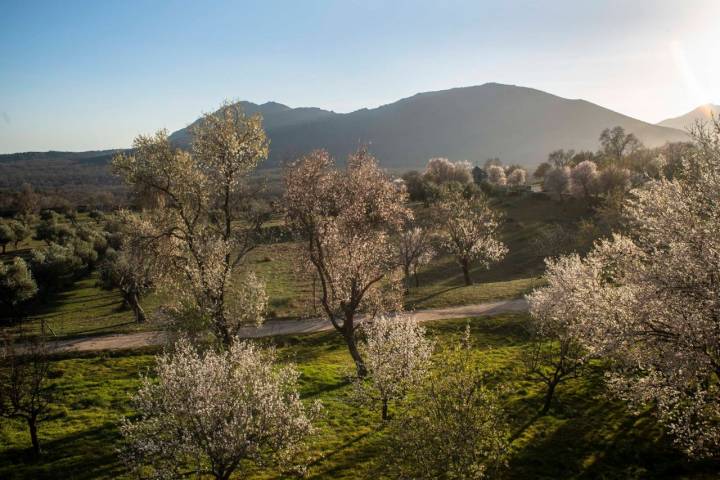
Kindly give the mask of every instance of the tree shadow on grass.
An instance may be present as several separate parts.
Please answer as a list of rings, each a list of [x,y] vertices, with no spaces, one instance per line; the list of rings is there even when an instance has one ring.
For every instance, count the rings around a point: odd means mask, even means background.
[[[673,478],[699,476],[716,473],[720,467],[720,462],[691,462],[673,446],[649,410],[637,415],[631,414],[623,402],[612,399],[602,385],[602,371],[598,368],[588,373],[586,378],[578,380],[573,384],[563,384],[547,417],[536,415],[518,429],[512,440],[525,436],[523,443],[511,458],[505,478],[548,478],[596,479]],[[533,399],[531,403],[540,405],[541,401],[540,397]]]
[[[432,299],[442,295],[448,292],[459,289],[463,287],[462,285],[455,286],[444,288],[414,299],[407,301],[404,305],[406,309],[411,309]]]
[[[117,424],[107,423],[101,426],[81,431],[50,440],[44,440],[41,427],[41,446],[44,454],[38,459],[34,458],[30,449],[18,448],[6,450],[0,454],[0,479],[56,479],[61,477],[82,480],[104,477],[108,478],[117,477],[124,469],[113,446],[117,444],[119,436]]]

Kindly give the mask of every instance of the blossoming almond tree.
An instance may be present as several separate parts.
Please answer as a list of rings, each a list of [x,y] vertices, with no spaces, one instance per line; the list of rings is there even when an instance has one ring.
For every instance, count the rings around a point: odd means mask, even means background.
[[[569,188],[570,192],[574,197],[581,198],[588,198],[596,193],[599,175],[597,165],[591,160],[584,160],[570,170],[570,175]]]
[[[497,477],[506,465],[509,451],[509,425],[497,392],[490,388],[486,382],[487,374],[470,349],[469,333],[464,344],[436,356],[437,362],[419,388],[408,398],[404,415],[398,415],[391,421],[389,432],[390,439],[388,457],[390,467],[396,470],[394,478],[431,479],[445,478],[452,479],[477,479]]]
[[[521,187],[526,185],[527,181],[527,171],[522,168],[515,168],[507,177],[506,182],[508,186],[515,187]]]
[[[443,225],[443,231],[441,235],[444,247],[455,256],[458,263],[462,268],[465,284],[471,286],[470,267],[472,263],[478,263],[486,269],[492,263],[499,261],[504,257],[508,249],[497,237],[499,222],[498,216],[491,208],[486,197],[481,193],[477,193],[470,198],[465,198],[460,191],[453,190],[447,190],[436,208],[435,216]]]
[[[290,164],[285,176],[285,193],[286,223],[299,239],[306,259],[316,271],[320,282],[320,303],[331,324],[343,335],[360,377],[366,375],[366,368],[357,347],[356,336],[356,316],[361,310],[372,314],[401,309],[402,279],[391,238],[412,215],[406,204],[406,192],[393,184],[386,174],[380,170],[375,159],[364,149],[350,156],[344,170],[337,169],[327,151],[317,150]]]
[[[297,389],[298,372],[291,366],[277,367],[273,350],[263,350],[249,342],[234,341],[228,349],[219,353],[212,351],[200,354],[186,340],[179,340],[173,353],[162,354],[157,360],[157,381],[146,377],[133,401],[138,417],[123,420],[120,430],[124,440],[121,456],[127,465],[136,473],[153,478],[178,478],[191,475],[199,476],[210,475],[217,479],[228,479],[248,461],[258,464],[276,464],[282,467],[301,466],[292,464],[303,448],[303,440],[313,431],[312,420],[321,406],[316,403],[307,410],[301,403]]]
[[[145,209],[139,214],[125,213],[125,220],[132,226],[129,230],[140,236],[163,264],[166,273],[159,285],[172,292],[169,298],[175,299],[174,311],[176,318],[194,318],[210,326],[214,334],[226,345],[232,340],[239,312],[230,298],[238,286],[234,275],[247,253],[255,246],[266,212],[255,209],[245,178],[268,153],[268,142],[259,116],[245,117],[237,106],[227,105],[217,113],[206,115],[193,129],[192,153],[174,149],[165,132],[135,138],[133,154],[114,157],[113,167],[133,189],[137,199]],[[254,323],[262,321],[260,317],[253,319]]]
[[[399,233],[396,240],[397,246],[397,254],[403,269],[406,284],[409,288],[410,275],[414,276],[416,288],[419,285],[419,281],[417,271],[420,266],[428,264],[436,254],[431,242],[430,234],[427,229],[416,226],[410,226]]]
[[[388,420],[388,406],[390,401],[402,399],[412,388],[418,385],[427,372],[434,343],[427,338],[425,329],[413,317],[393,318],[380,316],[363,328],[365,337],[360,346],[361,352],[364,356],[369,379],[367,382],[360,380],[357,385],[362,398],[371,402],[378,401],[382,404],[382,420]]]
[[[433,182],[437,184],[441,184],[449,182],[457,182],[463,184],[469,183],[472,179],[471,166],[468,161],[464,161],[452,162],[446,158],[431,158],[428,162],[422,177],[427,181]]]
[[[487,179],[490,184],[498,186],[503,186],[507,185],[507,180],[504,168],[499,165],[491,165],[486,168],[487,174]]]
[[[568,275],[556,275],[555,272],[564,270],[569,265],[579,261],[577,254],[556,259],[546,258],[546,276],[549,285],[526,296],[530,306],[531,317],[529,322],[530,338],[529,345],[523,353],[523,363],[529,376],[543,382],[546,387],[545,397],[541,413],[548,413],[557,386],[566,380],[577,376],[586,360],[586,352],[577,338],[575,325],[577,318],[573,310],[568,308],[568,303],[565,297],[574,286],[575,277]]]
[[[686,157],[682,179],[652,181],[633,193],[635,200],[628,200],[626,211],[631,236],[616,235],[610,240],[599,242],[586,258],[572,257],[548,272],[549,287],[564,285],[557,300],[566,311],[577,319],[573,327],[576,336],[590,352],[596,355],[609,355],[619,367],[611,377],[610,386],[634,405],[655,404],[658,418],[688,454],[696,456],[720,456],[720,327],[718,312],[720,296],[720,125],[716,120],[711,128],[701,128],[694,133],[697,149],[693,155]]]

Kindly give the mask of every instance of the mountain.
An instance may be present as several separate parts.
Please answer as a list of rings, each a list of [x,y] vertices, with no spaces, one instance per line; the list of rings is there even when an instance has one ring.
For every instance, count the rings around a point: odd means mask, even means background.
[[[705,122],[711,120],[713,115],[717,117],[720,116],[720,105],[706,104],[707,105],[702,105],[691,111],[681,116],[664,120],[656,125],[684,130],[688,129],[694,126],[697,121]]]
[[[270,159],[263,165],[271,167],[316,148],[326,148],[340,161],[361,145],[367,145],[385,167],[398,169],[421,168],[429,158],[437,156],[481,162],[490,157],[499,157],[506,163],[517,163],[531,167],[543,161],[551,150],[562,148],[597,150],[599,133],[605,128],[621,125],[648,146],[658,146],[668,141],[687,140],[685,132],[640,121],[583,100],[570,100],[530,88],[491,83],[483,85],[418,94],[381,107],[340,114],[319,109],[293,108],[275,103],[259,105],[243,101],[241,105],[249,114],[258,111],[264,115],[264,124],[270,140]],[[186,128],[172,134],[171,139],[181,146],[188,146],[190,137]]]
[[[339,114],[317,108],[291,108],[285,105],[274,102],[268,102],[261,105],[245,101],[236,102],[248,116],[259,112],[263,117],[263,126],[267,132],[317,121],[334,117]],[[198,119],[187,127],[175,132],[170,136],[170,140],[176,144],[184,147],[188,147],[190,143],[190,130],[200,121]]]

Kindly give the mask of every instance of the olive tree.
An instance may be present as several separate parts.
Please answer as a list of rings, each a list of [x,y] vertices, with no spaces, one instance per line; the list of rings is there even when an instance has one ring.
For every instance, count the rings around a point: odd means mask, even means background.
[[[120,429],[124,442],[121,454],[123,460],[134,472],[154,478],[174,478],[209,475],[220,480],[228,479],[248,462],[289,467],[303,449],[303,441],[313,430],[312,419],[318,413],[319,403],[307,410],[300,400],[297,386],[298,372],[291,366],[277,367],[273,350],[264,350],[248,342],[236,340],[225,351],[200,353],[184,339],[176,344],[174,353],[160,355],[156,362],[157,379],[146,377],[132,402],[138,416],[123,420]]]
[[[148,293],[159,274],[156,262],[157,258],[135,245],[127,244],[121,251],[110,250],[100,266],[100,276],[101,284],[104,289],[118,289],[126,305],[132,309],[136,323],[145,323],[146,315],[140,300]]]
[[[235,275],[247,253],[255,247],[266,212],[258,215],[247,180],[249,174],[268,153],[268,143],[259,114],[247,118],[237,106],[227,105],[215,114],[206,114],[192,130],[192,152],[187,152],[174,148],[163,130],[152,136],[140,136],[135,139],[133,154],[115,156],[112,167],[132,189],[143,210],[139,213],[124,212],[125,221],[131,225],[130,230],[144,241],[144,247],[157,256],[167,274],[163,276],[159,286],[170,292],[174,302],[170,310],[176,318],[192,318],[208,325],[217,338],[226,345],[231,342],[239,314],[232,308],[238,304],[230,299],[238,288]]]
[[[455,256],[456,260],[462,269],[465,285],[471,285],[470,267],[474,262],[487,269],[492,263],[500,261],[508,251],[506,246],[498,239],[499,215],[491,208],[487,197],[480,192],[476,192],[472,197],[466,198],[462,193],[455,190],[448,190],[436,207],[435,216],[443,227],[440,237],[446,250]]]
[[[45,241],[48,246],[52,243],[64,245],[71,241],[75,235],[75,232],[71,225],[64,222],[62,216],[52,211],[48,211],[48,214],[43,217],[36,227],[35,239]]]
[[[30,266],[34,277],[43,291],[48,291],[57,289],[67,284],[73,280],[83,266],[82,259],[75,254],[75,249],[71,246],[65,246],[52,243],[48,247],[40,249],[33,250],[31,254]]]
[[[2,248],[2,254],[6,253],[7,244],[14,242],[16,238],[15,234],[10,222],[4,221],[0,221],[0,245]]]
[[[21,309],[22,305],[36,295],[38,290],[36,283],[29,268],[24,260],[19,257],[15,257],[10,264],[6,264],[0,261],[0,304],[3,308],[3,313],[7,312],[12,318],[17,319],[22,318]]]
[[[318,276],[321,287],[320,303],[328,319],[345,340],[359,376],[364,376],[367,371],[356,342],[357,314],[361,311],[374,314],[401,309],[402,279],[392,238],[413,215],[406,205],[406,192],[402,189],[398,189],[384,172],[380,170],[375,159],[364,149],[349,157],[345,169],[338,169],[327,151],[317,150],[291,163],[286,170],[284,204],[286,211],[286,223],[297,237],[305,259]]]
[[[32,232],[30,225],[30,218],[24,217],[17,217],[9,223],[13,231],[14,235],[14,248],[17,249],[19,244],[21,243],[31,236]]]
[[[363,355],[368,373],[368,380],[358,380],[356,384],[362,399],[371,403],[380,402],[382,419],[386,420],[390,417],[388,408],[391,401],[400,400],[421,382],[428,370],[433,344],[426,336],[426,330],[412,317],[390,318],[383,315],[363,326],[364,338],[360,344],[360,350]]]

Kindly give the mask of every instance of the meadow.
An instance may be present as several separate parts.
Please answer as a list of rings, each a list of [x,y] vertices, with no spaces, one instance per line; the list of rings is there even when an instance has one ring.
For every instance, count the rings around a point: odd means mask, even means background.
[[[581,377],[562,385],[549,415],[537,416],[543,397],[540,386],[524,377],[519,356],[526,341],[524,314],[435,322],[429,326],[429,334],[441,343],[458,341],[466,325],[470,325],[477,360],[488,374],[488,383],[507,385],[503,399],[513,434],[512,452],[505,478],[713,478],[719,465],[711,463],[690,463],[672,447],[648,412],[630,413],[622,402],[611,399],[603,387],[603,365],[591,364]],[[129,399],[138,386],[141,373],[152,373],[154,350],[57,358],[52,364],[53,380],[58,392],[51,419],[41,424],[40,435],[45,454],[38,462],[31,462],[27,448],[29,439],[23,424],[16,422],[3,422],[0,434],[0,478],[56,478],[58,472],[71,479],[125,478],[126,474],[115,453],[119,443],[118,423],[121,416],[132,415]],[[316,433],[310,441],[311,460],[307,478],[386,478],[384,461],[389,458],[386,430],[377,409],[356,406],[349,378],[353,366],[341,338],[332,332],[266,340],[278,348],[282,361],[293,362],[301,372],[300,386],[303,401],[321,399],[325,408]],[[287,478],[282,472],[254,469],[247,479]],[[395,408],[390,413],[397,415],[403,414]]]
[[[526,314],[506,314],[497,316],[435,322],[429,325],[429,333],[441,344],[456,341],[467,324],[471,326],[475,354],[491,385],[503,385],[503,403],[512,429],[512,451],[505,478],[713,478],[719,466],[711,462],[690,462],[671,444],[649,412],[630,412],[624,403],[610,397],[603,384],[604,365],[595,362],[586,367],[582,376],[561,385],[549,414],[538,415],[544,395],[541,385],[528,378],[522,367],[521,354],[527,343]],[[139,386],[141,375],[152,374],[156,347],[143,350],[60,355],[53,360],[51,377],[57,391],[50,419],[39,426],[44,455],[39,461],[32,460],[26,426],[18,421],[3,421],[0,430],[0,478],[55,478],[58,472],[71,479],[124,478],[127,474],[117,455],[120,440],[118,425],[121,416],[133,416],[130,398]],[[303,401],[321,400],[325,408],[316,434],[311,438],[308,478],[391,478],[386,462],[392,455],[379,410],[357,405],[351,384],[352,364],[343,341],[335,332],[272,338],[262,341],[277,347],[282,361],[294,363],[301,373],[300,384]],[[474,285],[464,286],[461,272],[453,258],[441,254],[419,272],[419,287],[409,287],[404,304],[410,309],[441,307],[519,297],[542,284],[543,260],[548,253],[536,240],[544,230],[558,226],[575,232],[580,221],[592,218],[592,206],[577,200],[557,202],[544,195],[524,194],[494,198],[495,205],[503,214],[502,240],[510,247],[508,256],[489,270],[473,269]],[[23,328],[39,333],[43,322],[56,337],[73,337],[163,328],[155,323],[135,324],[117,292],[99,289],[96,272],[33,305],[30,317]],[[289,319],[319,314],[312,302],[312,283],[296,265],[297,246],[290,241],[263,244],[250,253],[245,264],[266,281],[269,298],[268,318]],[[252,468],[248,479],[287,478],[288,473]],[[163,304],[163,297],[153,293],[144,299],[145,310],[151,312]],[[40,246],[33,240],[7,253],[29,255],[29,248]],[[429,214],[421,205],[414,205],[418,217]]]

